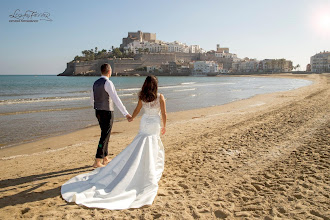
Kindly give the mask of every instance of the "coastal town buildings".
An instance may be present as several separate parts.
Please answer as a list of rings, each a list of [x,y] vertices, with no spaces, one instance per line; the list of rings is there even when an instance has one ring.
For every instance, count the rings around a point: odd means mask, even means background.
[[[328,51],[325,51],[318,53],[311,57],[310,60],[311,67],[311,71],[315,73],[330,72],[330,52]]]
[[[131,52],[135,54],[146,53],[144,52],[157,53],[204,53],[205,51],[198,45],[191,45],[189,46],[184,43],[183,43],[176,41],[172,42],[168,42],[158,41],[157,43],[145,41],[139,42],[141,41],[133,41],[126,45],[123,49],[125,53],[127,53]]]
[[[186,53],[189,52],[189,48],[186,44],[176,41],[169,43],[165,43],[167,46],[167,52],[171,53],[176,52],[182,52]]]
[[[233,60],[233,62],[236,62],[240,60],[237,56],[237,54],[234,54],[229,52],[229,48],[221,48],[219,43],[218,45],[217,43],[217,48],[215,52],[215,57],[224,58],[229,58]]]
[[[215,57],[220,58],[227,58],[232,60],[232,62],[237,62],[241,60],[242,59],[238,58],[236,54],[221,52],[215,52]]]
[[[201,53],[206,51],[202,51],[199,45],[193,45],[189,46],[189,53]]]
[[[160,65],[151,66],[147,66],[147,72],[155,74],[156,73],[168,73],[171,75],[179,75],[186,76],[190,75],[192,71],[191,64],[191,63],[185,64],[187,65],[182,65],[182,63],[177,61],[170,61],[172,62],[167,62]]]
[[[230,71],[228,70],[231,70],[233,62],[237,62],[241,60],[242,59],[238,58],[236,54],[230,52],[228,47],[220,47],[220,43],[216,45],[216,50],[212,50],[207,52],[208,53],[201,54],[200,59],[202,61],[214,61],[218,63],[218,64],[222,64],[223,69],[218,70],[222,73],[226,73]]]
[[[255,59],[247,59],[245,58],[244,60],[237,62],[233,62],[232,69],[233,72],[243,72],[247,73],[254,72],[258,72],[260,61],[259,61]]]
[[[258,69],[261,70],[263,72],[273,72],[271,73],[278,72],[288,72],[292,71],[293,66],[291,61],[284,59],[264,59],[262,62],[262,66]]]
[[[231,72],[253,73],[262,72],[274,73],[285,72],[290,72],[292,69],[292,61],[287,60],[283,59],[265,59],[261,61],[254,59],[245,58],[240,61],[237,62],[233,62]]]
[[[218,64],[219,63],[217,63],[213,61],[196,61],[194,62],[194,66],[193,73],[196,74],[201,74],[214,73],[218,73],[220,68]]]
[[[259,61],[255,59],[243,58],[245,59],[240,60],[236,62],[233,62],[231,72],[243,72],[245,73],[258,72],[258,71],[260,67],[260,61]]]

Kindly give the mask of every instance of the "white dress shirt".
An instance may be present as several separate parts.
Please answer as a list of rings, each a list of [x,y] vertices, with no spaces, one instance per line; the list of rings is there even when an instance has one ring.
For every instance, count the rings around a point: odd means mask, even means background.
[[[125,116],[129,114],[122,102],[118,96],[113,83],[109,79],[108,77],[102,75],[101,77],[106,79],[104,86],[105,91],[109,94],[110,97],[117,107],[121,112],[124,116]],[[94,105],[94,94],[93,89],[92,87],[91,96],[91,103],[93,107]]]

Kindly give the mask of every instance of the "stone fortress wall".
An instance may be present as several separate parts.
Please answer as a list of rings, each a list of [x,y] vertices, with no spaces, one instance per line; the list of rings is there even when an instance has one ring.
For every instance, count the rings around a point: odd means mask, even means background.
[[[67,63],[67,67],[65,71],[61,75],[73,76],[76,75],[82,75],[91,76],[100,74],[100,66],[104,63],[108,63],[111,65],[114,74],[122,74],[131,70],[142,67],[149,66],[155,66],[163,64],[170,62],[176,61],[183,64],[187,64],[192,61],[200,60],[201,54],[191,53],[192,54],[186,53],[151,53],[149,54],[138,54],[133,58],[102,59],[91,61],[75,62],[71,62]]]
[[[114,64],[113,60],[109,59],[101,59],[99,60],[90,61],[78,62],[71,62],[67,63],[67,67],[63,73],[59,75],[72,76],[85,75],[87,76],[100,75],[100,69],[101,65],[105,63],[109,63],[113,69],[114,65]]]

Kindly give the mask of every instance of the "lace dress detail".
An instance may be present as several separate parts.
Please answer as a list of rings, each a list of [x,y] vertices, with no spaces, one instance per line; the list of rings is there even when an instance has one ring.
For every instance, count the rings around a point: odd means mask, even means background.
[[[154,101],[150,102],[143,102],[142,100],[142,104],[144,111],[144,113],[141,119],[140,126],[140,130],[139,132],[144,134],[151,135],[155,135],[159,136],[161,127],[160,112],[160,103],[159,98],[160,94],[157,94],[157,98]]]
[[[158,92],[157,97],[154,101],[150,102],[144,102],[142,101],[143,108],[144,110],[144,114],[153,115],[159,115],[160,113],[160,103],[159,98],[160,94]]]

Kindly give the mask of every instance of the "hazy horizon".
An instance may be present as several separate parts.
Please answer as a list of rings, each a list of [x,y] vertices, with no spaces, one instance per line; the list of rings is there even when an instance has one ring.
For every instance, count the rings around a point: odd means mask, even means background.
[[[101,0],[97,2],[84,1],[60,1],[46,2],[38,0],[24,1],[14,0],[0,3],[0,25],[4,31],[1,41],[0,60],[0,75],[56,75],[63,72],[66,67],[66,63],[71,61],[77,55],[81,55],[81,51],[98,47],[99,50],[119,46],[123,38],[127,37],[127,33],[139,30],[157,34],[157,39],[168,42],[178,41],[191,45],[199,45],[207,51],[216,49],[216,43],[223,47],[229,47],[231,53],[237,54],[239,58],[274,59],[284,58],[293,61],[293,65],[301,65],[300,70],[304,70],[309,62],[310,57],[321,51],[330,51],[330,2],[323,0],[309,1],[305,0],[241,1],[230,2],[226,1],[160,1],[156,3],[152,1],[129,1],[121,2]],[[27,10],[36,11],[40,13],[49,13],[49,17],[52,21],[39,20],[38,22],[9,22],[10,18],[18,8],[22,14]]]

